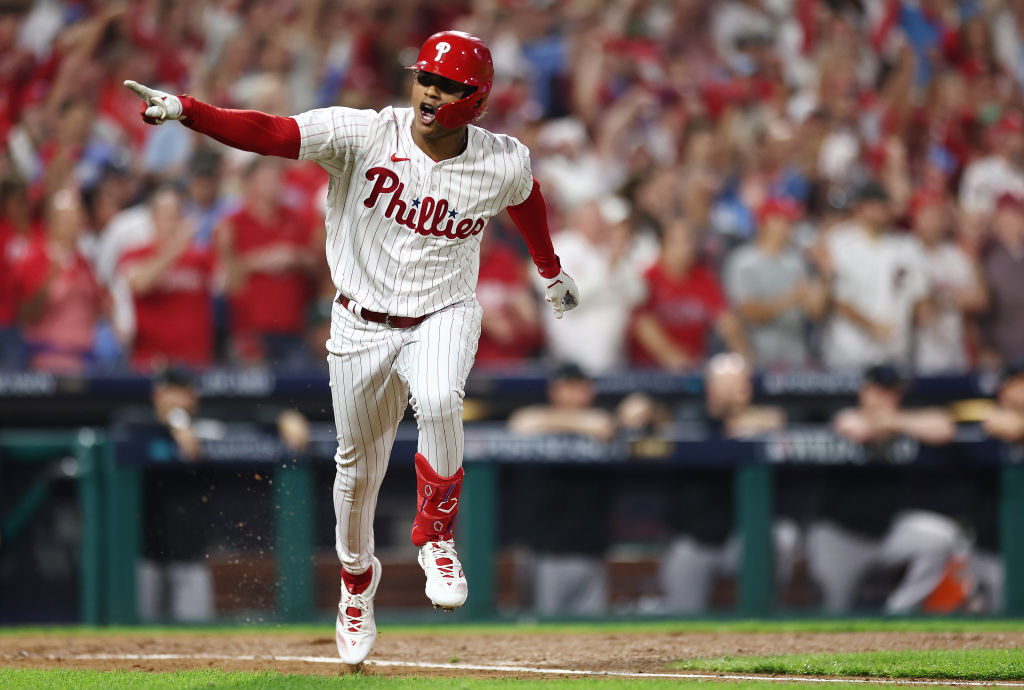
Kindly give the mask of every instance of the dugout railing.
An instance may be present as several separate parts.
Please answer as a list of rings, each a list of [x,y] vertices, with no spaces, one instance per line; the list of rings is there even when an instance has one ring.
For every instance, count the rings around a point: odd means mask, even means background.
[[[497,548],[499,468],[510,463],[600,463],[605,465],[647,463],[674,467],[684,474],[688,467],[731,467],[733,472],[734,522],[745,538],[737,587],[738,612],[746,616],[770,613],[773,603],[770,528],[774,499],[772,478],[777,468],[827,464],[854,466],[869,462],[864,451],[821,430],[791,430],[754,442],[713,442],[690,439],[643,439],[607,445],[574,439],[526,439],[513,437],[492,426],[470,426],[467,433],[467,478],[460,522],[460,550],[475,584],[466,614],[480,619],[495,614],[495,584],[490,568]],[[148,378],[132,374],[73,377],[27,372],[0,372],[0,414],[6,431],[0,431],[0,460],[45,465],[63,457],[75,458],[83,525],[80,583],[82,621],[95,624],[133,622],[134,560],[138,554],[140,501],[139,478],[146,456],[105,431],[75,428],[83,423],[104,427],[118,408],[147,401],[150,385]],[[313,614],[310,564],[314,548],[310,526],[315,489],[310,459],[288,461],[278,442],[265,434],[215,443],[205,449],[208,457],[258,464],[274,470],[277,617],[282,620],[305,620]],[[1005,615],[1024,615],[1024,469],[1020,449],[971,436],[940,450],[902,444],[894,456],[880,460],[913,467],[984,466],[999,473],[999,543],[1006,569]],[[326,377],[321,373],[276,375],[265,369],[239,371],[210,369],[199,376],[203,398],[245,406],[266,400],[303,407],[324,421],[330,417]],[[814,372],[759,374],[754,385],[758,398],[825,409],[853,399],[860,377]],[[474,417],[543,398],[548,380],[542,370],[505,374],[476,372],[468,383],[467,412]],[[607,401],[637,390],[667,399],[700,400],[703,381],[699,375],[670,376],[649,372],[632,372],[596,380],[597,392]],[[993,373],[916,379],[908,392],[909,399],[934,403],[992,396],[999,380]],[[47,493],[42,478],[9,505],[0,506],[0,530],[13,539]],[[328,462],[333,454],[333,430],[320,424],[311,458]],[[409,464],[414,448],[414,432],[403,431],[395,447],[395,465]],[[58,429],[32,429],[42,421]]]
[[[127,405],[145,404],[149,399],[151,383],[147,377],[129,373],[115,373],[80,377],[54,375],[49,373],[0,371],[0,418],[4,428],[107,426],[115,411]],[[198,388],[204,400],[243,406],[266,401],[303,408],[312,418],[330,422],[330,394],[326,372],[315,372],[278,374],[267,368],[209,369],[198,374]],[[811,371],[756,374],[754,381],[755,398],[786,406],[810,406],[822,412],[832,405],[853,400],[860,381],[860,376]],[[508,409],[545,399],[549,375],[543,370],[528,369],[507,372],[475,371],[467,380],[467,415],[470,419],[499,417]],[[698,374],[675,375],[648,371],[633,371],[594,379],[599,398],[611,402],[637,390],[665,400],[698,400],[703,392],[703,377]],[[998,384],[998,376],[991,371],[962,376],[927,377],[913,380],[906,393],[907,404],[926,403],[931,405],[993,396]]]
[[[112,489],[108,482],[117,474],[110,471],[112,454],[104,434],[89,428],[71,431],[64,430],[0,431],[0,461],[36,466],[35,479],[10,505],[4,505],[0,515],[0,553],[27,536],[29,525],[48,498],[51,483],[55,478],[54,467],[62,475],[76,482],[82,529],[79,565],[79,618],[83,623],[98,624],[110,618],[108,591],[111,556],[108,521],[116,518],[105,504],[105,497]]]
[[[1006,576],[1004,616],[1024,616],[1024,453],[1021,448],[977,438],[962,439],[941,448],[929,448],[907,441],[892,447],[887,458],[873,458],[868,452],[821,429],[792,430],[745,442],[680,439],[632,439],[608,444],[575,438],[525,438],[511,435],[496,426],[478,425],[467,429],[465,486],[460,516],[460,551],[474,590],[463,615],[482,620],[496,615],[496,563],[500,504],[498,473],[502,465],[530,463],[587,465],[626,469],[645,464],[670,467],[684,475],[689,468],[730,468],[733,474],[734,520],[743,547],[737,579],[737,614],[745,616],[772,615],[774,604],[771,528],[774,511],[773,474],[777,468],[829,465],[851,467],[879,461],[913,471],[950,467],[985,467],[999,471],[999,535]],[[75,433],[7,432],[0,435],[0,451],[6,461],[43,463],[65,456],[75,458],[84,528],[81,567],[81,621],[90,624],[129,624],[135,622],[135,566],[141,548],[141,474],[146,465],[181,462],[153,445],[152,428],[116,427],[105,435],[86,429]],[[311,452],[297,460],[266,429],[239,427],[222,440],[203,443],[207,463],[242,463],[264,467],[273,480],[276,619],[284,622],[315,619],[313,587],[314,540],[313,536],[314,462],[330,462],[335,442],[329,425],[316,425]],[[5,530],[13,536],[41,496],[33,489],[3,514]],[[394,451],[396,466],[407,465],[415,450],[415,428],[401,430]]]

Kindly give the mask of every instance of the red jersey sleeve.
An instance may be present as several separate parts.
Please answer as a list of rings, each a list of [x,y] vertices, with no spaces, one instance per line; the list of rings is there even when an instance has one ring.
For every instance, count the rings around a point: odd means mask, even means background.
[[[234,110],[218,108],[187,96],[180,96],[184,116],[182,124],[231,147],[264,155],[271,155],[294,159],[298,159],[300,147],[300,133],[298,124],[293,118],[275,116],[253,110]]]
[[[558,275],[561,269],[559,260],[554,251],[551,241],[547,218],[547,209],[538,181],[534,179],[531,192],[522,203],[507,208],[509,215],[523,237],[541,276],[545,278],[552,278]]]

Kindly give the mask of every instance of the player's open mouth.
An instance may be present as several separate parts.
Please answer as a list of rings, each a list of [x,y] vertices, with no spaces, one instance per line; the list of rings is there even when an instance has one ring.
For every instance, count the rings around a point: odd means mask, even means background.
[[[424,103],[419,106],[419,118],[422,124],[430,126],[435,120],[436,106]]]

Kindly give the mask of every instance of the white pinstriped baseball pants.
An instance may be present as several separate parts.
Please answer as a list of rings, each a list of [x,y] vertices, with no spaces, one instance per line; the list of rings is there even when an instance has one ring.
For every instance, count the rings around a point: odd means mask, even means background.
[[[364,573],[371,564],[374,551],[373,523],[379,489],[385,473],[398,426],[410,397],[418,426],[418,451],[426,457],[435,471],[444,478],[453,474],[462,466],[464,445],[462,414],[465,382],[474,360],[481,329],[481,307],[475,298],[437,311],[415,327],[399,330],[361,319],[335,301],[332,315],[331,338],[327,343],[330,382],[337,434],[336,475],[333,491],[336,520],[336,551],[344,569],[353,574]]]

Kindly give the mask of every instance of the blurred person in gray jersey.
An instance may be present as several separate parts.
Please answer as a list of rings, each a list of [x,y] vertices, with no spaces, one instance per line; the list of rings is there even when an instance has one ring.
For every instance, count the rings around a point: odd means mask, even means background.
[[[763,204],[758,213],[758,232],[754,240],[736,249],[727,259],[724,274],[726,292],[744,326],[753,351],[754,362],[758,368],[804,367],[809,363],[806,333],[808,320],[817,320],[823,315],[827,296],[824,286],[810,275],[805,259],[790,244],[792,221],[799,217],[800,209],[794,201],[784,198],[772,198]]]

